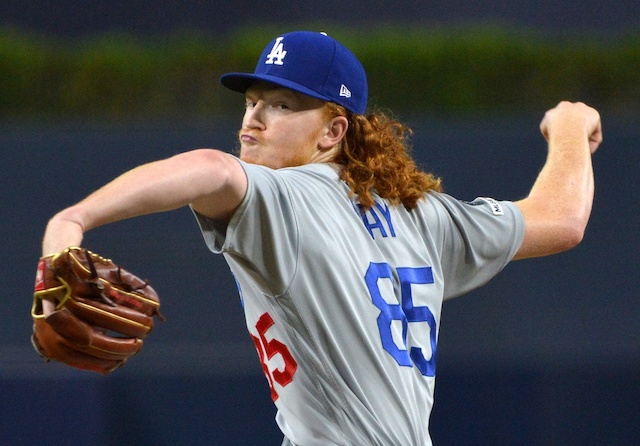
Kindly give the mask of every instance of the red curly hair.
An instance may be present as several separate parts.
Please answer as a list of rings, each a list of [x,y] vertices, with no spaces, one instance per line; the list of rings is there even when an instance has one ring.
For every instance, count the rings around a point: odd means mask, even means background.
[[[407,139],[412,133],[411,128],[380,112],[367,115],[360,115],[349,112],[343,107],[327,101],[324,109],[325,115],[330,119],[339,116],[344,116],[348,119],[349,125],[339,153],[334,157],[333,161],[343,166],[339,177],[350,187],[351,195],[357,195],[360,204],[366,209],[370,208],[374,203],[372,192],[396,205],[401,204],[410,209],[415,208],[427,191],[442,191],[441,179],[420,170],[410,155],[410,147]]]

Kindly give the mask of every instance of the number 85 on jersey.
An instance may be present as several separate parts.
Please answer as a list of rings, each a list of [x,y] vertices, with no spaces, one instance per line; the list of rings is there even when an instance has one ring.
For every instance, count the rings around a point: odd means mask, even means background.
[[[383,348],[392,356],[399,366],[408,367],[416,366],[423,376],[435,377],[436,354],[437,348],[437,324],[434,316],[428,306],[414,306],[414,289],[418,289],[417,285],[429,285],[434,283],[432,267],[396,268],[400,294],[399,299],[385,299],[384,295],[393,294],[393,290],[398,290],[392,267],[386,263],[375,263],[371,262],[364,278],[373,303],[380,311],[377,322]],[[416,340],[424,338],[425,329],[429,332],[428,339],[431,355],[427,359],[423,348]],[[399,300],[400,304],[389,302],[393,300]],[[399,325],[401,330],[395,329]]]

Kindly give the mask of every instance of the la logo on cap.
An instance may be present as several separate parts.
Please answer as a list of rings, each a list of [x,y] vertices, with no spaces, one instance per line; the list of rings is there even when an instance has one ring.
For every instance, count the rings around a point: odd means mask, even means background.
[[[278,37],[275,41],[270,53],[267,55],[266,59],[265,64],[283,65],[283,60],[287,53],[284,49],[282,41],[284,37]]]
[[[324,101],[337,103],[355,114],[364,114],[366,110],[368,91],[366,75],[362,66],[354,54],[341,43],[325,34],[311,31],[295,31],[278,36],[267,44],[261,53],[253,73],[227,73],[221,76],[220,81],[224,86],[234,91],[245,93],[254,82],[261,81]]]

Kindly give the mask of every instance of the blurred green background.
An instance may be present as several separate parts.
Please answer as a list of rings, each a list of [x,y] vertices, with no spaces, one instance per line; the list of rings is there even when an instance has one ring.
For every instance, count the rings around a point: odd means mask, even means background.
[[[323,27],[357,53],[367,71],[370,85],[371,105],[396,110],[444,113],[508,112],[547,109],[561,99],[586,101],[603,110],[628,113],[640,110],[640,32],[626,31],[602,35],[597,33],[563,36],[531,29],[484,24],[425,28],[394,25],[349,29],[339,26]],[[216,85],[219,75],[228,71],[251,71],[262,48],[277,32],[273,26],[239,28],[220,37],[204,31],[183,31],[160,36],[138,36],[123,32],[113,32],[73,39],[39,34],[6,27],[0,30],[0,115],[5,116],[45,116],[129,118],[134,117],[211,116],[238,108],[239,98]],[[304,28],[293,25],[290,29]]]

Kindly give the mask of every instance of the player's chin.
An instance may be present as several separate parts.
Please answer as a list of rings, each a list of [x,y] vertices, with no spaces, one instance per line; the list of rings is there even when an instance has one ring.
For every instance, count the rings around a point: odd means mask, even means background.
[[[254,150],[245,150],[241,149],[239,158],[246,163],[259,165],[275,169],[279,167],[275,166],[272,160],[266,159]]]
[[[243,161],[248,163],[257,164],[257,160],[259,159],[259,155],[255,148],[247,147],[246,145],[242,144],[239,151],[239,158]]]
[[[254,150],[252,149],[247,149],[243,147],[241,147],[239,155],[239,158],[243,161],[253,164],[261,164],[260,161],[260,157],[258,153]]]
[[[260,165],[274,169],[278,169],[286,166],[283,164],[283,160],[276,156],[270,155],[271,152],[267,150],[263,147],[259,147],[254,145],[246,145],[242,144],[240,148],[239,158],[243,161],[252,164]]]

